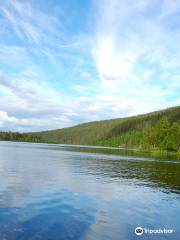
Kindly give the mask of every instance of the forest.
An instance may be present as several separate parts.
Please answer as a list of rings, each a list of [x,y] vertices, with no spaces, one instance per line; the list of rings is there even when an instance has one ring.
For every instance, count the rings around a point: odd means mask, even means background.
[[[141,150],[158,150],[180,152],[180,107],[174,107],[168,109],[140,115],[124,118],[100,121],[86,123],[71,127],[62,129],[31,133],[5,132],[0,132],[0,140],[15,141],[37,142],[54,143],[71,144],[92,145],[99,146],[122,147],[128,148],[133,147]]]

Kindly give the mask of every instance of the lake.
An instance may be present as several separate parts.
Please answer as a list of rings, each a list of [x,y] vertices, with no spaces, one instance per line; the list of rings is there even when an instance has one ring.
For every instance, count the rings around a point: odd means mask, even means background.
[[[173,159],[131,156],[131,152],[125,154],[124,152],[111,150],[71,146],[50,144],[28,143],[0,142],[0,240],[70,240],[105,240],[168,239],[176,240],[180,239],[180,161]],[[135,227],[142,227],[144,232],[140,237],[135,234]],[[153,230],[163,231],[169,231],[163,234]]]

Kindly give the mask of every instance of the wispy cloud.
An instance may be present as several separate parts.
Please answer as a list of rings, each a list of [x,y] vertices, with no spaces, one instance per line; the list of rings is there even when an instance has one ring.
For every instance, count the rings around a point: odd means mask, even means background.
[[[102,85],[107,91],[121,95],[125,93],[125,99],[136,99],[137,94],[139,98],[138,105],[142,102],[152,102],[151,106],[148,110],[152,110],[157,107],[153,100],[155,96],[159,101],[164,102],[163,106],[169,105],[165,98],[166,96],[174,96],[172,85],[178,83],[172,76],[176,71],[179,75],[179,66],[180,52],[177,43],[180,33],[179,29],[173,29],[175,22],[170,29],[171,21],[175,21],[173,16],[179,11],[174,6],[179,6],[179,2],[170,4],[173,1],[139,1],[137,2],[112,0],[110,4],[106,1],[95,1],[96,19],[97,24],[95,31],[95,39],[92,51]],[[162,76],[169,73],[169,81]]]
[[[60,40],[63,39],[63,35],[61,22],[56,18],[56,16],[44,14],[43,12],[38,10],[37,8],[33,8],[29,1],[25,1],[9,0],[11,1],[6,1],[6,2],[2,7],[1,5],[1,9],[12,28],[19,37],[24,41],[24,38],[30,42],[30,43],[41,44],[46,43],[48,42],[53,44],[54,43],[53,39],[56,38]]]
[[[147,1],[93,0],[90,5],[86,2],[79,2],[72,8],[71,3],[55,3],[48,0],[47,7],[36,1],[6,0],[0,6],[0,63],[0,129],[30,131],[64,127],[87,121],[126,116],[146,112],[179,104],[180,78],[180,50],[179,46],[180,32],[179,20],[180,12],[180,1],[160,0]]]

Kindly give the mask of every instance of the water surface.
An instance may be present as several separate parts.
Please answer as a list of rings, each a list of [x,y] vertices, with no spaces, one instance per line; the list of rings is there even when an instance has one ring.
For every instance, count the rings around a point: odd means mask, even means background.
[[[159,239],[169,239],[176,240],[180,239],[180,160],[156,159],[149,157],[128,156],[124,154],[113,154],[113,149],[109,152],[102,149],[87,148],[59,145],[24,143],[0,142],[0,240],[56,240],[67,239],[76,240],[80,239],[85,240],[104,240]],[[166,228],[175,230],[172,234],[144,234],[141,236],[135,236],[134,229],[138,226],[144,228],[153,229]]]

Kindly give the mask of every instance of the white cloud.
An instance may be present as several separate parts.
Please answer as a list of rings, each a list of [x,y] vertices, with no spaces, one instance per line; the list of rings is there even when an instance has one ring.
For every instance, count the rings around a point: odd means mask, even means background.
[[[32,43],[38,44],[50,42],[54,38],[63,39],[63,35],[61,27],[61,23],[58,21],[56,17],[52,15],[48,15],[39,10],[31,5],[30,2],[26,1],[8,0],[10,1],[6,1],[6,4],[3,4],[0,9],[4,14],[8,21],[10,22],[13,29],[19,37],[23,40],[25,39]]]
[[[132,103],[131,109],[136,104],[137,112],[141,113],[148,109],[151,111],[163,107],[175,104],[175,98],[173,101],[174,91],[173,85],[177,86],[178,80],[171,76],[176,73],[179,74],[180,65],[178,59],[180,59],[180,53],[177,40],[180,35],[180,29],[168,29],[168,25],[174,20],[172,15],[170,20],[166,17],[178,12],[175,6],[179,7],[179,1],[171,4],[172,1],[165,1],[162,8],[160,1],[121,1],[117,0],[107,1],[94,1],[97,24],[95,28],[94,44],[92,52],[102,86],[108,100],[108,95],[121,96],[123,101]],[[162,75],[162,73],[170,76],[169,82]],[[166,98],[172,96],[168,103]],[[153,100],[155,96],[156,101]]]
[[[89,72],[85,71],[81,73],[81,77],[84,79],[87,79],[88,80],[92,78],[92,74]]]
[[[91,31],[87,33],[69,34],[60,16],[44,13],[41,9],[33,7],[33,2],[27,1],[7,0],[0,6],[1,16],[0,22],[4,27],[0,29],[2,40],[0,46],[0,59],[2,63],[0,75],[0,93],[1,129],[18,129],[22,131],[40,130],[65,127],[82,122],[120,117],[147,112],[178,104],[179,100],[178,91],[180,87],[179,82],[180,70],[180,49],[177,41],[180,37],[180,29],[174,24],[177,20],[175,16],[179,10],[179,1],[164,1],[161,6],[160,1],[140,1],[102,0],[94,1],[93,13],[95,17]],[[13,40],[13,44],[6,44],[6,38]]]
[[[117,43],[117,39],[116,39],[111,36],[110,37],[106,35],[105,36],[101,36],[98,42],[97,46],[95,46],[94,53],[95,59],[101,80],[105,82],[106,81],[112,81],[112,80],[124,82],[129,76],[136,61],[139,56],[139,53],[138,53],[131,48],[129,49],[131,50],[125,50],[119,47]]]
[[[8,112],[2,111],[0,111],[0,127],[2,127],[6,124],[9,123],[13,123],[17,122],[17,119],[14,117],[9,117],[7,113]]]
[[[1,43],[0,48],[0,61],[4,64],[13,68],[23,69],[24,68],[27,66],[32,64],[32,60],[28,54],[26,49],[24,47],[3,45]]]
[[[38,86],[37,84],[29,81],[20,82],[15,80],[13,86],[7,82],[11,82],[10,78],[3,76],[4,80],[8,83],[3,85],[11,91],[6,92],[6,96],[0,95],[0,102],[1,116],[0,120],[2,129],[7,129],[23,131],[35,131],[40,130],[61,128],[84,122],[104,119],[108,119],[152,111],[152,106],[156,106],[156,108],[167,107],[166,103],[163,99],[157,102],[157,100],[164,96],[162,92],[158,89],[149,89],[141,88],[142,93],[140,96],[138,91],[136,92],[134,88],[129,89],[131,97],[127,99],[124,95],[112,94],[99,91],[99,94],[93,97],[83,95],[83,89],[80,97],[76,97],[68,99],[66,94],[63,98],[63,94],[45,85]],[[147,98],[146,94],[151,97],[152,98]]]

